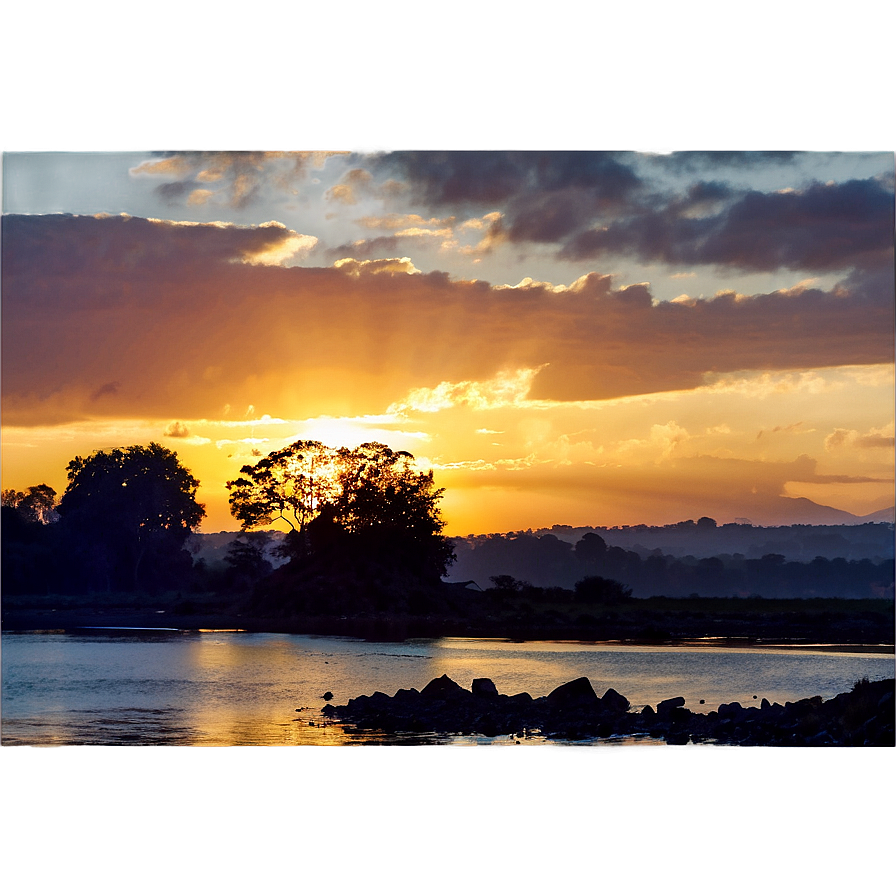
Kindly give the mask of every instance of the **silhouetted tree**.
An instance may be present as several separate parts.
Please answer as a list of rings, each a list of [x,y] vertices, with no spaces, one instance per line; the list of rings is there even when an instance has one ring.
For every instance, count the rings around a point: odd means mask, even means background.
[[[616,604],[628,600],[632,595],[632,589],[617,581],[597,576],[588,576],[575,583],[575,594],[578,601],[590,604]]]
[[[293,530],[282,545],[294,559],[334,557],[371,560],[405,569],[429,579],[443,576],[455,557],[450,542],[441,535],[444,525],[437,505],[444,490],[435,488],[433,473],[414,470],[412,454],[394,450],[380,443],[366,443],[354,449],[332,449],[317,442],[299,441],[241,470],[240,478],[229,483],[231,511],[245,529],[283,519]]]
[[[14,508],[26,523],[40,523],[45,525],[56,521],[58,515],[55,510],[56,504],[56,491],[51,487],[45,484],[32,486],[25,492],[19,492],[12,489],[3,490],[0,500],[1,505]]]
[[[264,554],[272,539],[269,532],[245,532],[231,542],[225,556],[225,562],[229,568],[231,583],[233,587],[249,587],[272,571],[273,566]]]
[[[231,512],[245,530],[283,520],[294,530],[302,530],[336,494],[337,474],[336,464],[338,452],[316,441],[300,440],[278,451],[272,452],[255,464],[241,467],[240,477],[227,483]]]
[[[98,451],[86,458],[76,457],[67,466],[69,485],[57,507],[69,546],[89,586],[98,582],[106,587],[137,588],[142,584],[144,568],[152,568],[151,584],[160,584],[180,566],[191,567],[191,558],[182,549],[188,536],[205,515],[204,507],[195,500],[199,482],[180,463],[175,453],[155,443]]]
[[[597,564],[601,561],[605,554],[607,549],[606,543],[602,537],[592,532],[587,532],[582,537],[575,545],[575,555],[582,563],[590,565]]]

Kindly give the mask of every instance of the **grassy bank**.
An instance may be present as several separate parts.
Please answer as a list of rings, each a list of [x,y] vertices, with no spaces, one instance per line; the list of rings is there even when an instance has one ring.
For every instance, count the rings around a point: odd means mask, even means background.
[[[259,612],[249,594],[115,593],[3,597],[2,622],[3,631],[66,630],[87,627],[150,627],[183,629],[240,628],[245,630],[346,636],[397,641],[415,637],[486,637],[532,640],[548,639],[653,643],[678,643],[710,638],[719,644],[753,642],[804,645],[810,644],[875,645],[891,650],[894,642],[893,600],[706,598],[628,600],[612,606],[500,599],[481,593],[454,593],[433,612],[416,613],[381,611],[357,613]]]

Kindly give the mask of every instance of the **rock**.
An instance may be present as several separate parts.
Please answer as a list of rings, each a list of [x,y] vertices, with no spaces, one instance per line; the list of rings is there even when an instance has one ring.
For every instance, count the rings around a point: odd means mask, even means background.
[[[326,691],[322,696],[322,697],[325,701],[329,701],[333,699],[334,695],[331,691]]]
[[[630,701],[611,687],[606,692],[600,700],[601,708],[609,711],[613,713],[626,713],[630,707]]]
[[[490,678],[478,678],[473,680],[471,690],[474,696],[490,699],[498,696],[498,690]]]
[[[413,688],[407,689],[399,689],[396,693],[393,699],[402,703],[412,702],[413,701],[420,697],[420,692]]]
[[[573,703],[577,704],[590,703],[597,704],[599,700],[588,677],[582,677],[555,688],[546,698],[546,703],[553,707],[564,706]]]
[[[673,708],[684,706],[686,701],[685,698],[679,696],[662,701],[657,706],[657,715],[662,718],[666,718]]]
[[[760,710],[769,710],[771,707],[771,705],[767,698],[762,698],[760,706]]]
[[[420,696],[427,699],[437,699],[441,700],[452,699],[457,699],[464,696],[470,696],[468,692],[448,677],[447,674],[443,674],[441,677],[434,679],[421,690]]]
[[[506,699],[511,702],[518,705],[525,706],[533,703],[534,701],[530,694],[523,692],[518,694],[508,696]]]

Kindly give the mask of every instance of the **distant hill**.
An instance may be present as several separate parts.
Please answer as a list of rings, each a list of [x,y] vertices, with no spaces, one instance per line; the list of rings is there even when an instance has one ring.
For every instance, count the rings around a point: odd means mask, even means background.
[[[857,518],[860,523],[870,522],[883,522],[892,523],[896,522],[896,507],[892,506],[886,509],[877,511]]]
[[[736,512],[739,517],[750,519],[753,524],[766,527],[793,525],[858,525],[868,522],[894,522],[894,511],[892,507],[863,516],[859,516],[844,510],[818,503],[804,497],[794,498],[782,496],[772,499],[767,496],[761,496],[752,501],[749,496],[740,496],[739,508]],[[726,517],[719,514],[718,519],[722,520]],[[713,512],[708,512],[707,516],[714,516]]]

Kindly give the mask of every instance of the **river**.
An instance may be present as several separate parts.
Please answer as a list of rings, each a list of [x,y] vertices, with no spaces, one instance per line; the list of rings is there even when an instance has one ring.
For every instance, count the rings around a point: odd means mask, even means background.
[[[692,711],[708,711],[735,700],[747,706],[819,695],[826,699],[848,690],[858,678],[882,679],[894,676],[894,656],[870,652],[701,645],[673,647],[448,638],[385,644],[345,638],[216,631],[86,629],[77,633],[43,632],[2,634],[2,741],[4,745],[88,744],[93,745],[336,745],[366,743],[513,743],[513,738],[360,734],[326,721],[320,712],[330,691],[336,704],[379,690],[391,695],[401,687],[421,687],[444,673],[467,689],[476,677],[491,677],[501,693],[529,692],[535,698],[581,675],[589,678],[599,696],[612,687],[627,697],[635,708],[680,695]]]

